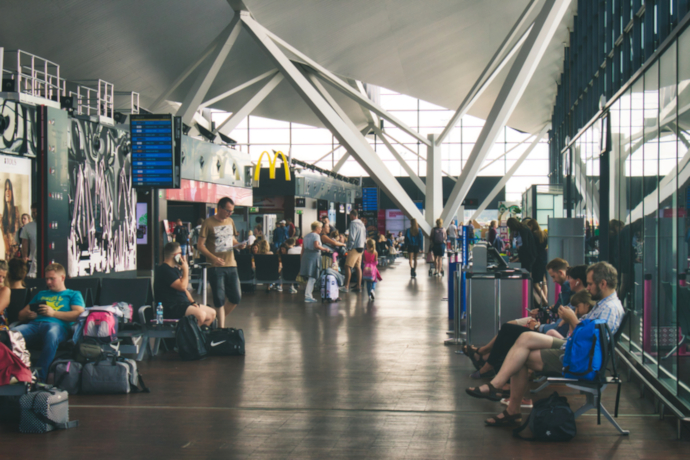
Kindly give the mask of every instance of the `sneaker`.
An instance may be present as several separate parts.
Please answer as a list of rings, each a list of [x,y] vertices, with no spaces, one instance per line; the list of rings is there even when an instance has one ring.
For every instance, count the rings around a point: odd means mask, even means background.
[[[374,300],[374,298],[370,293],[369,298],[369,300],[372,301]]]
[[[526,399],[524,397],[521,403],[521,408],[533,408],[533,403],[531,399]],[[505,398],[504,398],[499,402],[503,405],[508,406],[509,402],[509,399]]]
[[[441,275],[442,277],[446,275],[445,274],[444,270],[441,270]]]
[[[375,291],[372,289],[371,288],[369,295],[371,300],[374,300],[375,298]]]
[[[289,293],[294,294],[298,292],[298,290],[293,286],[292,285],[289,291]]]
[[[275,289],[278,292],[282,292],[283,290],[282,286],[278,285],[280,286],[276,286]]]
[[[339,291],[342,292],[348,293],[349,291],[349,289],[347,287],[343,286],[344,287],[340,287]]]
[[[305,295],[305,302],[308,303],[314,303],[318,301],[315,298],[311,297],[306,297]]]
[[[412,267],[410,273],[411,278],[412,277],[416,276],[415,275],[415,271]]]

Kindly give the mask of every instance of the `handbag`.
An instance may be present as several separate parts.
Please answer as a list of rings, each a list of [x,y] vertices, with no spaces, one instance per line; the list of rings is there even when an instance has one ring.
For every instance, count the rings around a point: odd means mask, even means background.
[[[243,329],[225,328],[223,329],[215,329],[207,331],[207,346],[209,351],[209,355],[222,356],[245,355],[245,341],[243,331]]]
[[[35,391],[31,392],[22,396],[19,401],[21,410],[19,430],[23,433],[44,433],[55,430],[72,428],[78,426],[79,421],[69,421],[69,410],[68,393],[53,387],[47,386]]]

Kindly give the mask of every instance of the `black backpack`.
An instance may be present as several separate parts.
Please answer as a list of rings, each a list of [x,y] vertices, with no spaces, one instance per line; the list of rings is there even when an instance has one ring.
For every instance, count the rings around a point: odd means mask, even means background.
[[[196,317],[190,315],[180,319],[177,325],[176,334],[176,345],[180,358],[184,360],[198,360],[204,358],[208,353],[206,341],[197,323]]]
[[[513,430],[513,436],[521,438],[520,433],[529,427],[533,437],[524,439],[540,441],[568,441],[575,437],[577,431],[576,428],[575,417],[565,397],[560,397],[556,391],[552,395],[547,398],[536,401],[532,410],[526,422],[521,426]]]

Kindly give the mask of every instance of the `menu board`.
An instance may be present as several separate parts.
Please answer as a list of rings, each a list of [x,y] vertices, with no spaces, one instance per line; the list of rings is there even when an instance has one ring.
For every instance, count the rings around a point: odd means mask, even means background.
[[[140,188],[179,188],[179,152],[180,142],[174,141],[181,138],[181,124],[179,118],[174,118],[169,114],[132,114],[130,118],[130,127],[132,142],[132,186]]]

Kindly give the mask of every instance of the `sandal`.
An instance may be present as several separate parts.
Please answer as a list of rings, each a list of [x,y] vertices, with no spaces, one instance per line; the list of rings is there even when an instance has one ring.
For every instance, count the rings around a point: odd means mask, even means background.
[[[503,418],[493,417],[494,423],[485,420],[485,425],[491,427],[500,427],[511,426],[522,422],[521,412],[513,415],[508,414],[507,409],[498,415],[503,415]]]
[[[466,393],[471,396],[480,399],[487,399],[495,402],[499,402],[503,396],[503,391],[497,389],[489,382],[487,385],[489,389],[489,393],[482,393],[479,386],[472,389],[468,388],[466,389]]]
[[[465,345],[462,349],[463,352],[471,361],[476,370],[479,371],[486,363],[486,362],[479,353],[478,354],[479,349],[470,345]],[[478,356],[478,359],[475,359],[475,356]]]

